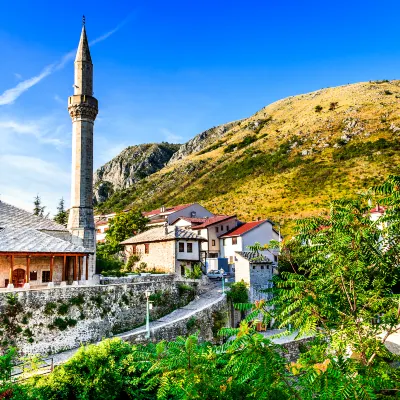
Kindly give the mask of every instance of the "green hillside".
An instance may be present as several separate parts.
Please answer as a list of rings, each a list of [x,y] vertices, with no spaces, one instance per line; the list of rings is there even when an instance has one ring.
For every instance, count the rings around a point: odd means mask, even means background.
[[[169,164],[157,172],[141,180],[133,186],[116,192],[106,201],[98,205],[97,211],[102,212],[132,207],[144,210],[160,206],[191,202],[198,202],[216,213],[236,214],[244,220],[252,220],[258,217],[269,218],[282,224],[284,233],[290,231],[293,219],[325,212],[329,199],[352,195],[380,181],[390,173],[399,173],[400,147],[400,81],[377,81],[324,89],[307,94],[289,97],[271,104],[259,111],[249,118],[239,122],[201,150]]]

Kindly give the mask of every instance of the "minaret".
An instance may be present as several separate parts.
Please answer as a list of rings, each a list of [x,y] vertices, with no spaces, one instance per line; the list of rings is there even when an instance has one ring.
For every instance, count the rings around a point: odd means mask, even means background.
[[[73,242],[94,250],[96,245],[93,209],[93,135],[94,121],[98,112],[98,101],[93,96],[93,67],[85,27],[85,21],[83,17],[83,25],[74,65],[74,95],[68,98],[68,110],[72,120],[73,133],[72,138],[72,172],[71,205],[69,213],[68,227],[73,237]],[[94,272],[94,258],[90,263],[90,278]]]

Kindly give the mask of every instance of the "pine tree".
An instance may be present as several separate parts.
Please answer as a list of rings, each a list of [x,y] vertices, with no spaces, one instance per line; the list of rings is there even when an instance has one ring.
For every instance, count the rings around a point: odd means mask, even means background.
[[[33,214],[40,217],[44,217],[44,211],[46,207],[41,205],[41,198],[37,195],[34,200],[34,207]]]
[[[59,204],[57,208],[58,212],[57,213],[54,217],[54,221],[62,225],[66,225],[67,223],[68,217],[67,212],[64,207],[64,200],[65,199],[61,198]]]

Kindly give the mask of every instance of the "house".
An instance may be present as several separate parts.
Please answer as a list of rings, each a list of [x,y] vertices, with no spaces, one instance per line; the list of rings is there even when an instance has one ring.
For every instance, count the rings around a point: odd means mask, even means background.
[[[36,216],[26,211],[0,201],[0,287],[22,287],[26,288],[43,285],[51,286],[55,283],[67,282],[71,283],[89,279],[89,255],[93,254],[95,250],[89,250],[81,246],[73,244],[73,237],[67,229],[51,220]]]
[[[248,222],[238,226],[220,236],[219,236],[221,252],[221,257],[228,259],[228,263],[232,271],[234,269],[237,261],[237,252],[244,252],[248,251],[248,246],[253,245],[257,242],[264,244],[268,243],[272,240],[280,241],[281,239],[279,233],[274,228],[274,224],[269,220],[257,220],[259,221]],[[272,261],[277,261],[277,256],[272,254],[268,251],[263,251],[262,254]]]
[[[202,218],[210,217],[214,215],[198,203],[192,203],[190,204],[186,204],[168,207],[163,206],[157,209],[151,211],[143,212],[143,215],[149,219],[148,227],[160,226],[164,226],[166,221],[169,225],[180,217],[195,218],[195,217]],[[109,220],[116,216],[116,213],[111,213],[109,214],[99,215],[95,216],[95,220],[97,239],[97,243],[103,243],[105,240],[105,235],[109,227]],[[123,212],[128,212],[128,210],[123,210]]]
[[[202,251],[202,259],[206,266],[207,270],[219,269],[224,266],[220,264],[226,260],[221,260],[221,250],[219,237],[225,233],[228,232],[240,224],[235,215],[212,215],[214,216],[203,218],[199,218],[179,217],[175,222],[174,220],[173,225],[183,227],[192,230],[207,240],[202,243],[201,253]]]
[[[200,254],[201,248],[201,243],[206,240],[202,237],[194,232],[177,226],[167,226],[155,227],[126,240],[120,243],[124,246],[124,251],[125,259],[128,260],[130,256],[137,255],[138,260],[135,264],[135,268],[141,263],[146,263],[149,270],[154,269],[160,270],[167,273],[175,273],[179,275],[185,275],[185,267],[191,267],[201,262],[201,258]]]
[[[268,299],[270,295],[268,293],[264,293],[261,291],[272,287],[272,276],[277,273],[277,263],[272,262],[270,258],[258,253],[245,251],[245,252],[239,251],[235,253],[236,258],[235,267],[235,281],[238,282],[243,281],[248,284],[250,301],[252,302],[263,299]]]
[[[169,207],[163,206],[158,209],[146,212],[142,214],[150,220],[148,226],[164,225],[164,223],[168,223],[169,226],[176,220],[180,217],[201,218],[210,217],[214,215],[198,203],[189,203],[191,204],[186,204]]]

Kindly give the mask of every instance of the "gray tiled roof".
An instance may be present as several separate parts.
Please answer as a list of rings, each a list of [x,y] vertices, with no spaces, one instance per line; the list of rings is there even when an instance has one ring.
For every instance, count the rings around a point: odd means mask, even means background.
[[[68,231],[65,227],[49,219],[43,218],[33,215],[33,214],[21,209],[0,201],[0,227],[17,227],[32,228],[37,230],[58,231]]]
[[[160,241],[177,240],[181,239],[192,240],[197,240],[206,241],[205,238],[193,232],[186,229],[181,228],[174,226],[168,226],[166,234],[166,228],[163,226],[150,229],[146,231],[128,239],[120,243],[123,244],[128,244],[143,243]]]
[[[3,228],[0,228],[0,252],[26,252],[49,253],[87,253],[90,251],[83,247],[74,245],[71,242],[63,240],[47,234],[38,230],[21,227],[7,227]]]
[[[273,263],[269,258],[262,254],[258,254],[255,252],[245,252],[237,251],[236,253],[249,261],[254,264]]]

